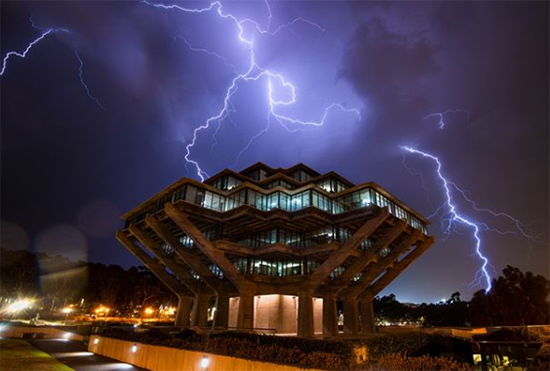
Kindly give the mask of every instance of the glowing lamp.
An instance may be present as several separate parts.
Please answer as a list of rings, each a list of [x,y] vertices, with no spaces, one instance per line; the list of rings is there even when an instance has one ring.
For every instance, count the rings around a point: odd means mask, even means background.
[[[203,356],[200,363],[200,367],[204,369],[205,369],[209,366],[210,362],[210,358],[207,356]]]

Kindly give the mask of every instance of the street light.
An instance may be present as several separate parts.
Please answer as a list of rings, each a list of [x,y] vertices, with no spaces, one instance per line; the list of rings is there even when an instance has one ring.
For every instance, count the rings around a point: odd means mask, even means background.
[[[102,316],[106,317],[110,311],[110,308],[106,307],[102,305],[101,305],[93,311],[99,316],[104,315]]]
[[[8,312],[13,313],[14,313],[27,309],[31,307],[33,302],[31,299],[20,299],[15,301],[6,308]]]

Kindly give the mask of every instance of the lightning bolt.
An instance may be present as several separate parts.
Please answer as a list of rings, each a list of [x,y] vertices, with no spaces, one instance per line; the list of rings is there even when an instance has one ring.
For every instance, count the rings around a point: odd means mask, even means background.
[[[444,213],[441,219],[441,225],[443,230],[446,235],[450,235],[456,222],[464,225],[472,230],[475,243],[475,254],[481,259],[482,264],[470,286],[480,285],[483,280],[485,281],[485,292],[491,291],[491,283],[492,279],[488,271],[488,266],[494,269],[490,264],[488,258],[482,253],[482,245],[481,232],[493,232],[502,235],[514,235],[524,238],[528,241],[531,250],[532,243],[539,243],[543,242],[540,238],[532,233],[527,225],[523,223],[518,219],[507,213],[503,212],[496,212],[488,208],[479,207],[468,195],[468,192],[461,188],[455,183],[451,181],[443,174],[441,161],[437,156],[414,148],[404,146],[401,148],[410,153],[416,154],[428,159],[436,164],[436,173],[438,178],[442,184],[445,196],[445,200],[443,204],[439,206],[433,214],[428,217],[430,219],[441,213]],[[474,220],[458,210],[453,195],[461,197],[475,212],[488,214],[496,218],[503,219],[513,224],[514,230],[503,230],[489,226],[487,223]],[[411,170],[403,160],[403,164],[411,173]]]
[[[469,116],[470,116],[470,112],[464,109],[449,109],[442,112],[437,112],[431,113],[423,118],[424,121],[433,117],[437,117],[438,119],[438,125],[440,129],[444,129],[445,125],[446,125],[444,120],[446,115],[451,114],[459,113],[463,113]]]
[[[43,40],[48,36],[58,31],[58,29],[49,29],[44,31],[41,35],[30,43],[28,45],[23,52],[11,51],[7,53],[3,59],[1,68],[0,72],[0,76],[2,76],[7,68],[8,60],[12,57],[18,57],[24,59],[34,46]]]
[[[209,129],[210,125],[216,122],[221,122],[230,116],[232,109],[231,99],[238,89],[240,83],[264,81],[266,84],[269,108],[267,115],[268,119],[267,126],[251,138],[248,143],[239,153],[236,162],[253,143],[255,139],[267,132],[270,126],[270,118],[275,119],[287,132],[295,132],[307,126],[323,126],[328,117],[330,112],[335,109],[339,109],[345,112],[356,114],[360,120],[361,115],[359,110],[346,108],[342,104],[334,103],[325,108],[324,113],[318,121],[310,121],[287,116],[278,112],[277,108],[293,105],[297,99],[295,86],[278,73],[263,67],[256,63],[254,35],[275,35],[284,29],[290,28],[299,22],[306,24],[322,32],[326,31],[322,27],[315,23],[302,17],[298,17],[287,23],[278,26],[274,31],[270,31],[273,16],[268,1],[265,2],[268,13],[267,27],[263,28],[255,21],[249,18],[240,19],[230,13],[225,13],[221,3],[218,1],[210,3],[208,7],[198,8],[186,8],[176,4],[168,5],[143,0],[142,2],[150,6],[167,10],[176,10],[188,13],[202,13],[215,11],[220,18],[233,22],[237,29],[237,39],[249,49],[249,63],[246,71],[239,73],[235,70],[235,75],[226,90],[222,106],[217,114],[207,119],[204,123],[193,130],[192,139],[186,146],[185,161],[196,168],[197,174],[202,182],[208,176],[197,161],[191,158],[191,151],[197,141],[198,136],[201,131]],[[216,53],[208,50],[192,46],[188,41],[184,39],[191,51],[203,52],[222,60],[226,65],[231,66],[227,59]],[[278,99],[274,97],[282,91],[290,96],[286,99]],[[253,31],[249,37],[245,36],[245,27],[251,27]]]
[[[446,208],[448,213],[447,226],[445,229],[445,234],[450,234],[454,222],[460,223],[471,229],[472,229],[475,242],[475,252],[478,257],[482,261],[482,265],[480,269],[476,274],[477,279],[479,275],[479,280],[485,280],[485,291],[488,292],[493,288],[491,283],[492,279],[487,269],[489,265],[489,260],[482,252],[482,242],[480,234],[485,225],[482,223],[478,223],[469,219],[466,215],[459,213],[452,197],[451,187],[458,188],[442,174],[442,165],[438,157],[428,153],[409,147],[403,146],[401,148],[411,153],[420,155],[425,158],[427,158],[436,163],[436,172],[438,177],[442,184],[446,198],[445,203],[435,212],[437,213],[444,208]]]
[[[84,88],[86,92],[88,97],[92,100],[102,109],[106,111],[106,108],[100,103],[99,99],[92,95],[89,88],[84,79],[83,75],[84,63],[78,52],[75,50],[74,52],[76,57],[79,62],[79,76],[81,84]]]
[[[50,35],[62,32],[72,34],[72,31],[62,28],[44,28],[37,25],[31,16],[29,19],[32,27],[42,32],[40,36],[35,39],[21,52],[11,51],[7,53],[3,59],[0,74],[1,77],[6,70],[9,59],[13,56],[24,59],[34,46],[39,43]],[[79,79],[81,84],[84,88],[88,97],[96,103],[101,109],[106,110],[105,108],[96,97],[91,94],[90,90],[83,77],[84,69],[84,63],[77,50],[73,51],[79,63]]]

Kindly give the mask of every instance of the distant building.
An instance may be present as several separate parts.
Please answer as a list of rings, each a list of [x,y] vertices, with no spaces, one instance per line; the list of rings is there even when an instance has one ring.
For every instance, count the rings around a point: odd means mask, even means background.
[[[321,332],[326,336],[335,336],[338,332],[336,301],[343,301],[344,331],[351,334],[374,332],[372,299],[433,244],[433,237],[427,236],[427,220],[373,182],[355,185],[333,172],[322,175],[302,164],[286,169],[273,169],[259,162],[239,173],[225,170],[201,183],[189,178],[183,178],[124,215],[125,228],[117,232],[117,239],[180,298],[176,321],[177,326],[206,326],[211,302],[215,300],[214,327],[244,329],[272,329],[276,332],[308,337]]]

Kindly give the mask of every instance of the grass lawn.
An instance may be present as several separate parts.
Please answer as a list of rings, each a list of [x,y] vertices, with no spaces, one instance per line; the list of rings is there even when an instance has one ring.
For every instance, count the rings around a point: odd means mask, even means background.
[[[5,371],[74,371],[73,369],[65,365],[49,355],[33,347],[27,342],[23,340],[7,339],[0,339],[0,370]]]

